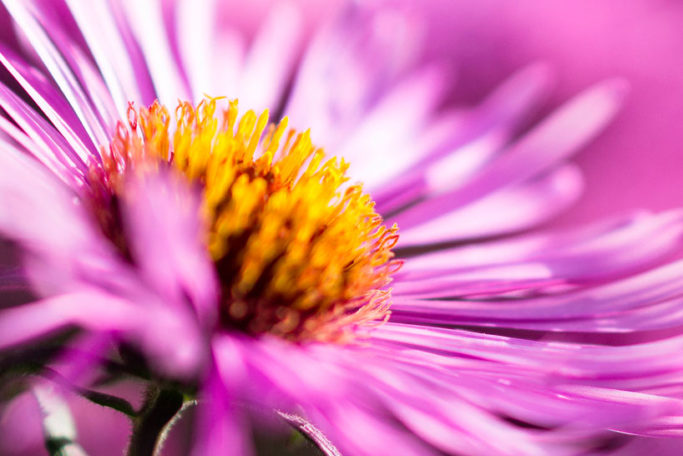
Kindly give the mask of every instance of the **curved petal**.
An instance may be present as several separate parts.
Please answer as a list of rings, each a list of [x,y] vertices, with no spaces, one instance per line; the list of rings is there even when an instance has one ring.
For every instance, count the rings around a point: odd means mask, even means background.
[[[391,218],[389,222],[396,222],[404,229],[412,227],[436,217],[444,212],[458,208],[477,200],[494,191],[513,184],[518,184],[546,170],[574,152],[601,131],[617,112],[626,91],[626,85],[621,81],[608,81],[580,95],[559,109],[510,147],[496,160],[463,186],[455,189],[440,189],[443,193],[419,203]]]
[[[161,0],[150,0],[143,2],[128,0],[122,0],[121,6],[133,34],[140,48],[148,68],[150,77],[154,85],[155,91],[159,101],[167,106],[174,106],[178,99],[188,99],[189,91],[187,86],[181,77],[182,72],[178,67],[169,43],[167,32],[163,18],[163,8],[165,8]]]
[[[142,176],[129,180],[124,197],[123,218],[133,254],[141,276],[157,294],[171,305],[187,304],[194,307],[203,324],[211,325],[216,316],[218,294],[213,268],[203,243],[204,235],[199,196],[182,181],[180,177],[170,173],[161,173],[156,175]]]
[[[77,80],[72,70],[49,38],[44,28],[33,14],[27,9],[27,5],[13,0],[4,4],[20,26],[38,54],[79,119],[82,126],[86,131],[92,143],[88,146],[107,144],[107,135],[99,121]]]
[[[294,5],[287,2],[277,2],[271,9],[261,25],[256,37],[245,57],[242,70],[239,92],[240,103],[248,108],[258,111],[268,108],[275,110],[279,109],[281,104],[284,100],[284,91],[289,80],[299,45],[302,19],[299,11]]]
[[[224,454],[229,447],[231,454],[245,456],[252,454],[252,450],[245,434],[245,423],[241,422],[237,412],[231,405],[229,396],[217,373],[213,371],[208,377],[204,386],[199,400],[195,430],[194,445],[191,452],[191,456],[217,455]]]
[[[537,63],[523,69],[511,76],[481,104],[449,121],[447,116],[441,116],[445,131],[443,139],[418,156],[419,163],[411,167],[392,181],[383,182],[373,193],[380,212],[387,213],[395,210],[430,193],[438,192],[443,188],[467,182],[500,152],[502,148],[547,97],[552,80],[549,68],[541,63]],[[426,132],[420,131],[420,137],[424,136]]]
[[[614,281],[604,285],[555,296],[508,300],[502,298],[498,300],[474,301],[423,300],[397,297],[392,305],[392,320],[428,324],[467,325],[521,329],[607,333],[626,333],[634,331],[649,331],[683,326],[683,313],[679,310],[683,288],[683,283],[680,279],[683,269],[683,262],[679,261],[629,278]]]
[[[422,223],[401,231],[398,248],[496,236],[526,229],[543,222],[562,212],[577,200],[583,188],[583,181],[579,169],[573,165],[565,165],[559,169],[522,184],[508,187],[485,197],[473,203],[442,214],[436,215]]]
[[[104,0],[95,0],[86,4],[77,0],[66,0],[70,11],[79,28],[102,74],[104,80],[115,102],[120,118],[125,119],[129,101],[137,101],[147,104],[151,103],[155,98],[146,65],[132,37],[132,32],[122,19],[121,10],[117,9],[115,3]]]

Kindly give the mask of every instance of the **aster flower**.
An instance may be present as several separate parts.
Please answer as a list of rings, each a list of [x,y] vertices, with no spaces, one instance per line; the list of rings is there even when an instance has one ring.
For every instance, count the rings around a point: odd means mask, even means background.
[[[46,336],[70,337],[46,376],[135,417],[129,454],[152,454],[160,432],[187,400],[198,400],[193,454],[249,453],[248,423],[270,424],[277,415],[310,436],[327,454],[569,454],[592,451],[621,434],[659,435],[674,430],[683,409],[679,400],[663,388],[675,381],[683,359],[678,355],[682,342],[676,338],[625,347],[585,343],[593,334],[665,332],[678,325],[681,263],[658,266],[680,244],[681,213],[635,214],[566,233],[518,233],[545,221],[575,201],[581,190],[581,174],[567,159],[605,126],[616,112],[626,89],[621,81],[607,81],[581,94],[529,129],[527,122],[548,91],[550,72],[540,64],[514,75],[478,107],[468,110],[441,109],[438,102],[449,80],[442,66],[411,66],[411,54],[397,36],[413,43],[418,25],[399,10],[346,6],[338,17],[320,27],[300,57],[297,49],[298,13],[294,7],[277,4],[250,45],[226,27],[214,27],[212,5],[70,1],[54,10],[33,2],[6,1],[6,6],[38,60],[1,48],[0,59],[35,106],[5,86],[0,87],[2,147],[0,158],[0,230],[22,254],[22,272],[38,299],[2,310],[0,321],[0,350],[40,356]],[[94,395],[92,373],[103,369],[109,381],[123,373],[147,381],[151,392],[141,413],[115,398]]]

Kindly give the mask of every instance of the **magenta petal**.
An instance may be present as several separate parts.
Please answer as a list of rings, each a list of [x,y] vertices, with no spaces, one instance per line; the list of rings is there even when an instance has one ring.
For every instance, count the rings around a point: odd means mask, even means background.
[[[0,104],[24,132],[18,130],[15,126],[3,119],[1,121],[2,131],[26,148],[26,152],[34,156],[39,160],[57,176],[69,185],[74,185],[83,179],[86,167],[84,161],[52,126],[30,108],[29,105],[3,86],[0,86]]]
[[[144,58],[159,101],[167,106],[175,106],[179,99],[187,99],[190,91],[182,77],[170,45],[163,18],[163,8],[166,7],[161,0],[149,0],[142,3],[134,0],[122,0],[119,6],[125,14],[134,37],[139,45]]]
[[[100,123],[70,67],[58,51],[47,35],[44,28],[26,6],[17,2],[10,2],[6,6],[29,40],[47,68],[50,74],[62,91],[69,104],[80,120],[82,125],[94,145],[107,144],[107,136],[103,127]]]
[[[493,191],[512,184],[519,183],[545,170],[575,151],[602,130],[617,112],[627,86],[621,81],[610,81],[591,89],[559,109],[533,130],[513,145],[488,167],[464,186],[427,200],[395,216],[392,221],[397,223],[405,229],[435,217],[450,209],[459,207],[483,197]]]
[[[216,372],[212,372],[207,379],[199,399],[195,431],[194,446],[190,455],[194,456],[217,455],[229,453],[238,456],[249,456],[252,452],[245,430],[245,423],[241,422],[237,412],[231,404],[229,395]]]
[[[516,132],[524,121],[533,113],[547,96],[551,79],[549,70],[544,64],[536,64],[525,68],[512,76],[485,100],[473,109],[462,114],[454,121],[450,122],[448,133],[443,141],[419,156],[420,163],[412,167],[392,182],[385,182],[373,192],[379,208],[382,212],[388,212],[428,194],[438,192],[470,179],[497,154]]]
[[[619,281],[564,295],[513,300],[514,306],[507,300],[496,301],[491,299],[483,302],[471,301],[451,301],[421,300],[396,297],[392,317],[398,321],[417,322],[437,324],[468,325],[540,330],[569,331],[611,333],[659,330],[683,325],[683,314],[677,310],[683,285],[675,280],[683,272],[683,262],[679,262]]]
[[[132,38],[128,25],[121,20],[120,6],[113,2],[93,2],[86,5],[82,2],[67,0],[68,6],[95,59],[118,110],[120,118],[125,118],[126,110],[130,101],[138,101],[144,103],[152,103],[154,96],[146,66]]]
[[[392,425],[372,412],[366,412],[360,404],[349,403],[331,404],[324,408],[324,412],[319,416],[314,416],[324,432],[328,430],[328,435],[334,444],[340,448],[343,454],[352,454],[362,456],[372,456],[386,452],[390,454],[399,456],[436,455],[435,451],[419,441],[416,436],[397,426]]]
[[[242,70],[239,94],[240,103],[244,106],[257,111],[269,108],[274,109],[278,108],[283,99],[284,91],[296,59],[301,35],[302,18],[299,10],[291,4],[282,2],[274,4],[265,18],[245,58]]]
[[[493,236],[504,234],[528,228],[547,220],[560,213],[577,200],[583,188],[583,181],[578,168],[572,165],[565,165],[559,169],[525,183],[509,187],[485,197],[473,203],[439,215],[420,224],[401,231],[398,247],[403,247]]]
[[[195,308],[203,324],[211,325],[216,316],[217,288],[212,265],[203,245],[204,235],[200,207],[199,195],[192,191],[176,174],[162,173],[154,176],[143,176],[130,180],[127,186],[123,214],[128,237],[132,242],[132,249],[142,277],[169,305],[181,305],[185,302]]]
[[[131,304],[112,297],[108,297],[96,292],[83,292],[62,295],[3,310],[0,322],[0,349],[7,349],[71,326],[80,326],[95,330],[124,330],[133,324],[135,315],[134,308]]]
[[[56,88],[33,69],[26,64],[22,62],[7,49],[0,47],[0,61],[27,92],[31,98],[49,118],[52,123],[64,137],[82,162],[87,163],[89,158],[97,155],[96,150],[71,108]]]
[[[549,268],[540,263],[523,263],[497,266],[450,274],[445,274],[430,278],[417,279],[413,281],[397,280],[393,285],[393,296],[398,299],[411,298],[419,298],[423,299],[434,298],[458,297],[462,298],[497,295],[528,290],[535,290],[564,283],[561,279],[554,278]]]
[[[45,253],[49,256],[64,258],[74,257],[75,252],[98,249],[93,228],[80,208],[72,204],[74,195],[35,161],[17,151],[5,150],[0,156],[0,192],[3,196],[3,203],[0,207],[0,230],[5,236],[22,242],[26,248]]]
[[[683,219],[680,211],[671,211],[660,214],[639,213],[604,221],[578,229],[562,232],[541,232],[500,241],[495,241],[443,250],[410,258],[395,277],[398,281],[404,278],[410,280],[469,271],[501,265],[533,262],[545,264],[559,277],[574,281],[589,278],[596,274],[625,274],[644,269],[654,261],[674,252],[680,244]]]

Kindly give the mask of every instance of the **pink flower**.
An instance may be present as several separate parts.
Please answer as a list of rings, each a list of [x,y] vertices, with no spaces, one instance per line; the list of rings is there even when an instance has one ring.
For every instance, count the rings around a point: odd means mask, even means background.
[[[590,452],[632,434],[656,436],[674,433],[682,408],[673,385],[683,362],[680,338],[670,336],[680,325],[681,262],[662,263],[679,245],[683,221],[680,212],[636,213],[567,232],[527,231],[568,208],[581,193],[583,178],[569,157],[600,132],[616,113],[627,90],[624,81],[607,81],[587,89],[529,128],[528,122],[548,93],[551,76],[545,65],[533,65],[513,75],[476,108],[458,109],[440,102],[450,79],[442,64],[416,65],[419,22],[401,9],[345,5],[331,21],[319,26],[303,48],[299,47],[300,11],[278,2],[251,41],[216,21],[211,2],[73,2],[55,7],[7,1],[6,5],[39,62],[39,68],[7,47],[0,49],[0,59],[37,109],[5,86],[0,86],[0,104],[11,120],[0,118],[4,154],[0,154],[0,231],[20,250],[23,273],[37,299],[0,312],[0,349],[10,361],[12,350],[23,349],[19,361],[34,361],[48,336],[71,336],[45,376],[134,417],[130,454],[151,454],[163,427],[186,401],[198,400],[192,454],[251,453],[248,425],[275,426],[283,419],[309,436],[329,454],[566,454]],[[150,387],[142,412],[113,397],[92,395],[92,374],[105,370],[110,381],[131,375]],[[228,96],[256,109],[271,108],[277,127],[250,111],[238,120],[236,106],[203,94]],[[351,162],[347,182],[345,161],[325,161],[310,141]],[[281,113],[312,132],[290,137]]]

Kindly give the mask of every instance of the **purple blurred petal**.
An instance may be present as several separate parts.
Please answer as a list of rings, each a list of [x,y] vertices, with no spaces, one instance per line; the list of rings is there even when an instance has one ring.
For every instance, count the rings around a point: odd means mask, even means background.
[[[188,88],[182,79],[171,49],[169,43],[162,14],[162,0],[149,0],[142,3],[134,0],[124,0],[120,2],[123,11],[144,57],[158,100],[168,106],[174,106],[178,99],[187,99],[189,95]]]
[[[426,66],[407,75],[383,96],[366,114],[358,126],[343,140],[336,154],[350,161],[351,165],[349,175],[365,184],[370,188],[382,187],[380,183],[385,182],[398,173],[407,169],[422,157],[416,154],[413,146],[414,138],[419,138],[422,132],[428,128],[430,117],[442,97],[446,83],[446,73],[441,66]],[[391,153],[391,158],[379,151],[387,151]]]
[[[393,182],[386,182],[373,193],[381,211],[385,212],[397,208],[430,192],[437,191],[441,188],[438,179],[435,183],[429,176],[435,174],[444,176],[448,184],[467,181],[491,159],[511,137],[521,125],[538,107],[547,94],[551,79],[549,69],[542,64],[536,64],[522,70],[512,76],[485,100],[469,112],[462,114],[449,127],[451,131],[447,141],[420,155],[420,164],[411,168]],[[405,197],[406,192],[411,194],[410,198]]]
[[[298,125],[311,129],[314,138],[325,138],[326,147],[331,148],[341,139],[340,135],[361,120],[366,109],[373,104],[382,89],[390,84],[396,75],[413,60],[419,20],[399,10],[383,9],[378,10],[362,5],[349,3],[343,7],[339,15],[324,25],[312,40],[301,62],[285,112]]]
[[[504,234],[528,228],[545,221],[562,212],[577,200],[583,188],[583,182],[578,168],[572,165],[566,165],[558,169],[525,183],[512,186],[491,194],[473,203],[435,217],[420,224],[402,231],[398,246],[402,247],[492,236]]]
[[[269,108],[278,108],[282,100],[284,91],[294,64],[301,34],[301,15],[298,9],[288,2],[281,2],[275,4],[263,21],[258,32],[245,57],[242,70],[239,93],[239,99],[241,104],[257,111]]]
[[[112,297],[108,297],[96,292],[79,292],[45,299],[28,304],[7,309],[3,311],[3,317],[0,321],[0,349],[10,348],[65,328],[71,325],[83,326],[95,330],[124,330],[129,327],[134,319],[134,306]]]
[[[103,127],[99,122],[88,101],[69,66],[50,40],[45,31],[38,21],[27,8],[28,5],[23,5],[18,2],[8,2],[6,6],[25,34],[49,71],[52,77],[60,88],[71,107],[79,118],[91,141],[94,145],[106,144],[107,136]]]
[[[163,173],[159,175],[142,176],[128,183],[123,214],[128,237],[132,242],[131,248],[142,279],[169,305],[193,305],[203,325],[212,326],[216,311],[217,289],[212,265],[204,247],[204,230],[200,208],[199,195],[194,192],[176,175]]]
[[[191,452],[192,456],[216,455],[225,453],[228,448],[231,454],[248,456],[253,453],[246,435],[245,426],[239,418],[235,409],[231,406],[229,395],[216,372],[209,375],[199,400],[195,430],[194,446]]]
[[[82,2],[67,0],[68,6],[95,59],[118,110],[120,118],[125,118],[128,102],[138,100],[142,103],[151,103],[154,98],[149,79],[146,66],[132,38],[128,26],[122,19],[122,15],[116,3],[106,2],[92,2],[86,5]]]
[[[188,79],[192,94],[192,100],[199,101],[206,93],[213,96],[226,95],[219,91],[214,82],[218,75],[214,75],[212,71],[215,60],[230,58],[225,55],[221,55],[215,52],[215,46],[219,32],[223,27],[218,28],[216,19],[218,2],[214,0],[181,0],[174,3],[177,26],[175,30],[179,57]],[[232,65],[237,65],[233,60]],[[173,33],[174,29],[169,32]],[[229,83],[226,87],[230,87]]]
[[[87,163],[89,158],[96,155],[96,150],[74,114],[67,102],[56,89],[35,70],[19,60],[10,50],[0,47],[0,61],[27,92],[31,98],[47,116],[55,127],[63,136],[82,162]]]
[[[394,217],[391,221],[397,223],[405,229],[430,219],[450,208],[460,207],[502,187],[521,182],[545,170],[576,150],[601,130],[615,114],[627,87],[620,81],[611,81],[586,92],[564,106],[515,143],[496,160],[476,177],[462,187],[445,193],[418,204]]]
[[[3,203],[0,207],[0,228],[6,236],[24,242],[26,246],[46,253],[51,256],[66,258],[73,256],[75,252],[91,249],[97,250],[98,242],[95,238],[95,232],[80,208],[72,204],[74,194],[69,191],[35,161],[17,151],[5,150],[0,156],[0,192],[3,196]]]

